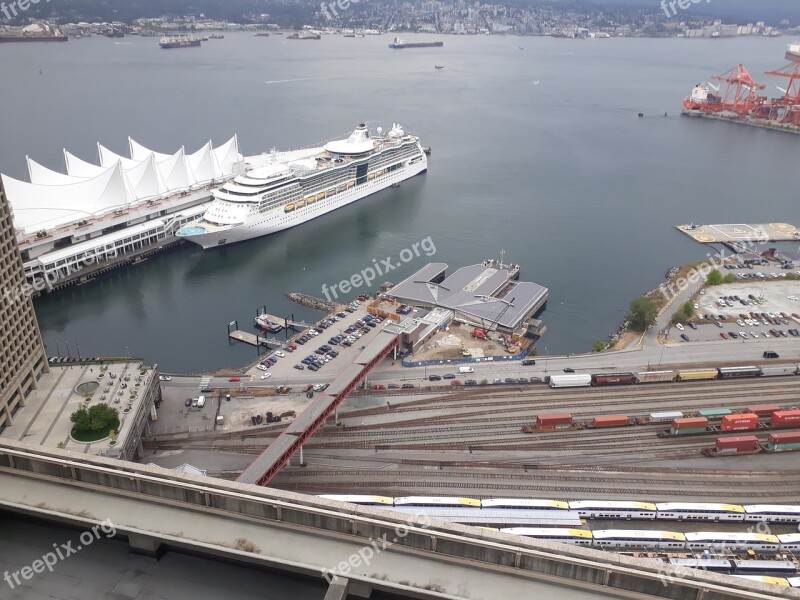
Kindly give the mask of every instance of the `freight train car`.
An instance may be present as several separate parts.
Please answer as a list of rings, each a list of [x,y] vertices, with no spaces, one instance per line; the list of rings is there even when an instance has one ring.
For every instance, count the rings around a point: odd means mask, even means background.
[[[696,416],[700,417],[704,417],[708,419],[720,419],[732,413],[731,409],[723,408],[713,408],[711,409],[702,409],[698,411]]]
[[[695,417],[691,418],[678,418],[673,421],[670,429],[666,432],[659,432],[660,436],[666,435],[675,436],[696,434],[705,433],[708,428],[708,419],[703,417]]]
[[[752,413],[745,413],[743,414],[735,414],[724,416],[721,421],[720,430],[722,432],[749,431],[757,429],[759,425],[759,415]]]
[[[761,366],[761,376],[764,377],[797,375],[798,369],[796,365],[772,365],[770,366]]]
[[[625,415],[609,415],[607,416],[600,416],[596,417],[586,425],[589,428],[596,428],[615,427],[628,426],[634,423],[633,419]]]
[[[800,450],[800,432],[776,432],[774,433],[770,433],[767,440],[766,449],[767,452],[776,452],[795,451]]]
[[[756,366],[742,366],[738,367],[723,367],[718,369],[719,373],[719,379],[750,378],[759,377],[761,374],[761,369]]]
[[[551,388],[578,387],[587,387],[591,385],[592,381],[592,376],[589,374],[570,374],[568,375],[554,375],[550,377],[549,384]]]
[[[635,375],[632,373],[607,373],[603,374],[595,374],[591,376],[591,384],[594,386],[621,385],[627,385],[635,383]]]
[[[781,407],[776,405],[754,405],[746,408],[746,412],[756,414],[760,417],[770,417],[775,412],[781,410]]]
[[[677,381],[683,381],[714,380],[719,376],[719,370],[715,368],[705,368],[703,369],[682,369],[677,372]]]
[[[676,381],[677,376],[677,372],[673,370],[666,370],[662,371],[648,371],[638,372],[635,374],[636,382],[641,384],[646,383],[664,383]]]
[[[536,420],[535,429],[539,431],[546,430],[554,430],[569,429],[573,427],[573,416],[569,413],[558,413],[554,414],[545,414],[536,416]]]
[[[777,411],[772,414],[770,422],[771,427],[776,429],[796,427],[800,427],[800,410],[787,410],[785,411]]]
[[[717,438],[715,447],[703,450],[703,454],[707,456],[731,456],[756,453],[760,452],[760,448],[758,438],[754,436],[729,436]]]

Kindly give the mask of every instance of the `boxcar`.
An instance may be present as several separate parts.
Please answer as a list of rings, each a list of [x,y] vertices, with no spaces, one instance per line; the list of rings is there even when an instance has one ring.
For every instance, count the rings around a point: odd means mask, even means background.
[[[550,377],[549,385],[553,388],[572,387],[587,387],[591,385],[592,377],[590,374],[574,374],[570,375],[554,375]]]

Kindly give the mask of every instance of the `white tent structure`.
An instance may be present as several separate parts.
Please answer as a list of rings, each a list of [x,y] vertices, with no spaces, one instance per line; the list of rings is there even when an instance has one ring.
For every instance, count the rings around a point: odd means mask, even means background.
[[[54,171],[26,157],[30,182],[21,181],[2,175],[7,197],[14,212],[14,227],[26,233],[32,233],[95,217],[106,213],[200,188],[231,177],[238,173],[243,160],[238,148],[238,140],[236,135],[216,149],[210,141],[195,152],[187,155],[183,147],[171,155],[152,151],[129,138],[130,158],[119,155],[98,143],[99,166],[85,161],[64,150],[66,174]]]

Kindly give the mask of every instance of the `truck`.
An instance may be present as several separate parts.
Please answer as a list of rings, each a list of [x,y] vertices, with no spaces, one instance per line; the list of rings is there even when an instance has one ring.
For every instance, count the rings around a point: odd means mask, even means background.
[[[474,373],[474,369],[472,367],[466,366],[461,366],[463,367],[459,367],[459,372],[462,373]]]

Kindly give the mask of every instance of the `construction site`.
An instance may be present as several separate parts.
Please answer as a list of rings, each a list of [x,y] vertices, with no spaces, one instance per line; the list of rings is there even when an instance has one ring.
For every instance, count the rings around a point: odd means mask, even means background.
[[[775,86],[782,95],[778,97],[770,97],[766,92],[767,84],[756,80],[742,63],[722,74],[712,76],[710,81],[697,84],[683,102],[683,114],[687,116],[716,119],[759,127],[795,133],[800,133],[800,44],[792,44],[788,48],[784,58],[790,62],[779,68],[767,71],[765,75],[781,78],[781,85]]]

